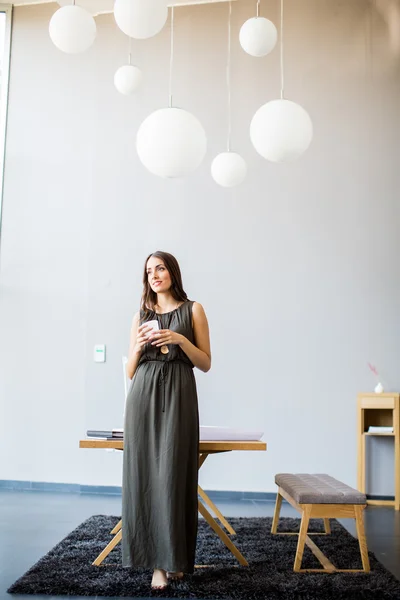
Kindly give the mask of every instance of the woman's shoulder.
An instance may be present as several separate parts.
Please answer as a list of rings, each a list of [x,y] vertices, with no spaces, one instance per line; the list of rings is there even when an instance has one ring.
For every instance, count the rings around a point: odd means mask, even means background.
[[[145,309],[141,308],[140,311],[134,316],[134,320],[135,318],[142,323],[146,321],[150,320],[154,318],[154,310],[151,309],[147,307]]]
[[[192,306],[192,311],[194,315],[203,315],[205,312],[203,307],[202,304],[196,301],[190,301]]]

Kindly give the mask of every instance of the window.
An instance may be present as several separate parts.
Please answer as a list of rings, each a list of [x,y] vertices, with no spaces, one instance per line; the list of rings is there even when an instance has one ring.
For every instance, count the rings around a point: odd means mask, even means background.
[[[7,121],[8,92],[11,38],[12,5],[4,5],[0,4],[0,241],[1,239],[2,207],[4,174],[5,152],[6,131]]]

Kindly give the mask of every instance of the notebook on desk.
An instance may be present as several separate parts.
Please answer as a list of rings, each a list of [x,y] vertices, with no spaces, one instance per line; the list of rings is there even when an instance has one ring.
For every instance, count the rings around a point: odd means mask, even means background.
[[[250,430],[239,428],[235,428],[220,426],[200,426],[200,441],[260,441],[264,434],[263,432],[255,430]]]
[[[91,437],[104,439],[123,439],[123,429],[114,429],[110,430],[88,430],[86,433],[87,437]]]
[[[249,430],[245,429],[220,426],[200,426],[200,441],[260,441],[264,432],[253,430]],[[87,430],[87,436],[90,437],[105,439],[123,439],[123,429],[114,429],[110,430]]]

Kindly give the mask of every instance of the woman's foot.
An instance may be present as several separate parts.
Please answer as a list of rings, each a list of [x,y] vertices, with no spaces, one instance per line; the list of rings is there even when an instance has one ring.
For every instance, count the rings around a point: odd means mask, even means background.
[[[161,569],[155,569],[153,575],[151,586],[152,590],[162,590],[166,588],[167,588],[168,584],[167,576],[166,571],[165,571]]]
[[[177,581],[183,579],[184,575],[184,573],[182,572],[167,572],[167,579],[173,581]]]

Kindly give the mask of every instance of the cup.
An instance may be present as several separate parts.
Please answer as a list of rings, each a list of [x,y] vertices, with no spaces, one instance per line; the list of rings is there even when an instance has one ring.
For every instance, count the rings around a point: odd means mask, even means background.
[[[144,325],[151,327],[153,331],[158,331],[159,329],[159,324],[158,320],[152,320],[144,322]],[[148,339],[149,338],[152,336],[152,331],[148,331],[146,335]]]

